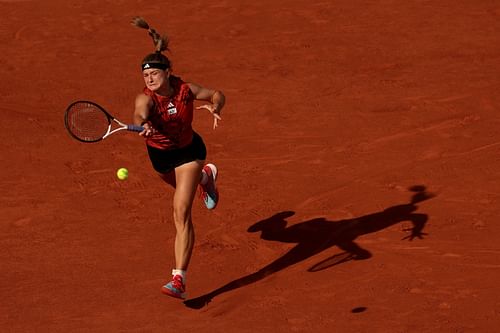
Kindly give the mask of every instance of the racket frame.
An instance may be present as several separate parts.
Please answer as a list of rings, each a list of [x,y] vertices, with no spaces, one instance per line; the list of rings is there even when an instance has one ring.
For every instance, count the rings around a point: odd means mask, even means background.
[[[93,143],[101,141],[106,138],[112,134],[122,130],[125,130],[135,132],[142,132],[145,128],[142,126],[132,125],[123,123],[106,111],[103,107],[96,103],[91,101],[85,100],[79,100],[70,104],[67,108],[65,114],[65,126],[68,131],[72,137],[79,141],[86,143]],[[79,137],[72,132],[71,127],[69,123],[69,112],[76,104],[89,104],[95,107],[103,113],[106,117],[108,121],[108,127],[106,133],[101,137],[97,139],[93,140],[85,140]],[[111,128],[114,122],[118,127],[113,129]]]

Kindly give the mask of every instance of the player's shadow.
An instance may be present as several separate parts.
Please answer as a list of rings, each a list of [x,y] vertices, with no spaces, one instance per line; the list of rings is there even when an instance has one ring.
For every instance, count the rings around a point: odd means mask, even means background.
[[[253,283],[315,255],[333,246],[338,246],[344,253],[335,255],[312,266],[308,271],[315,272],[351,260],[364,260],[372,256],[369,251],[360,247],[355,241],[359,236],[379,231],[398,223],[409,220],[413,226],[407,230],[411,233],[402,239],[411,240],[424,237],[423,229],[429,217],[425,214],[415,212],[418,208],[417,203],[432,198],[434,195],[426,191],[425,186],[411,186],[410,191],[415,192],[409,203],[390,207],[382,211],[356,218],[337,221],[329,221],[324,218],[316,218],[287,227],[287,218],[295,214],[292,210],[278,213],[249,227],[248,232],[261,232],[261,239],[289,243],[297,243],[297,245],[284,255],[256,272],[237,279],[207,294],[191,299],[186,300],[184,304],[191,308],[199,309],[205,306],[215,297],[221,294]]]

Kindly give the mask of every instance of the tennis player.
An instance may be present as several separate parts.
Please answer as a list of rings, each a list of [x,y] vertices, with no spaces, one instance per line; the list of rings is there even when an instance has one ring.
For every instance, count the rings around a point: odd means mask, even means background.
[[[206,148],[202,138],[192,129],[194,99],[209,102],[196,109],[207,109],[213,116],[213,128],[215,129],[221,119],[220,114],[225,102],[225,96],[221,91],[206,88],[194,83],[185,82],[180,78],[172,74],[170,61],[162,52],[168,50],[168,36],[160,36],[142,17],[135,17],[131,23],[136,26],[147,30],[155,45],[155,52],[147,55],[142,61],[141,68],[146,88],[136,97],[133,118],[134,124],[146,128],[139,134],[144,137],[149,157],[153,167],[164,181],[172,186],[175,190],[173,198],[173,219],[176,227],[175,248],[175,268],[172,272],[172,280],[160,288],[163,293],[184,300],[186,287],[186,274],[192,253],[195,238],[191,210],[198,186],[203,200],[208,209],[214,209],[218,203],[219,197],[216,186],[217,170],[215,164],[205,164]]]

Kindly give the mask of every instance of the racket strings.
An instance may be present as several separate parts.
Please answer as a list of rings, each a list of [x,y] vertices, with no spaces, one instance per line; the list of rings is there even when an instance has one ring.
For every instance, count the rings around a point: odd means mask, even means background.
[[[89,142],[101,140],[106,133],[107,133],[110,123],[107,115],[96,106],[90,103],[81,102],[73,105],[68,109],[66,117],[66,125],[68,129],[74,136],[80,140]]]

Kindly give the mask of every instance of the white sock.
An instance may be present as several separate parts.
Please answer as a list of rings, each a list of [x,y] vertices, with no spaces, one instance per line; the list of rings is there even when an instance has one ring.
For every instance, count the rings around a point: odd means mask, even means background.
[[[201,185],[203,185],[207,184],[208,180],[208,176],[204,170],[202,170],[202,176],[200,182]]]
[[[183,283],[185,283],[186,279],[186,277],[187,271],[183,270],[175,269],[172,270],[172,274],[173,276],[177,275],[180,275],[182,278]]]

